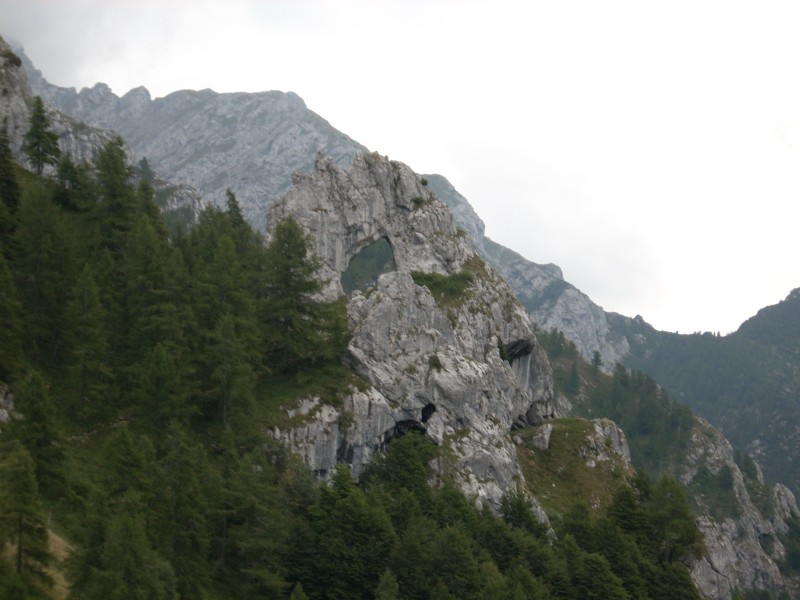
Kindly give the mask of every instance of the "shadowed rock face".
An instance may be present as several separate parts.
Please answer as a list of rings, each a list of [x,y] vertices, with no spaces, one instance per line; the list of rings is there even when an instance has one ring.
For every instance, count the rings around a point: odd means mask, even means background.
[[[448,444],[456,458],[455,472],[466,492],[492,504],[521,476],[509,433],[515,423],[537,423],[554,416],[551,369],[534,335],[528,315],[503,280],[479,258],[470,238],[455,226],[450,211],[408,167],[373,154],[356,157],[350,167],[342,170],[331,160],[320,156],[310,175],[295,175],[295,187],[268,211],[268,228],[290,215],[310,234],[315,251],[323,263],[321,278],[327,282],[324,297],[334,298],[345,294],[339,280],[355,255],[379,239],[387,239],[393,251],[396,271],[382,274],[366,294],[357,289],[350,297],[348,311],[353,337],[348,350],[350,365],[373,387],[367,392],[357,392],[346,400],[344,410],[353,414],[352,423],[345,432],[337,428],[338,415],[320,410],[314,420],[293,431],[279,432],[319,473],[327,473],[344,456],[357,474],[380,447],[407,429],[423,431],[438,444]],[[473,273],[472,282],[461,298],[440,307],[429,289],[416,284],[411,274],[415,271],[450,276],[466,269]],[[514,360],[510,362],[500,357],[499,340],[517,340]]]

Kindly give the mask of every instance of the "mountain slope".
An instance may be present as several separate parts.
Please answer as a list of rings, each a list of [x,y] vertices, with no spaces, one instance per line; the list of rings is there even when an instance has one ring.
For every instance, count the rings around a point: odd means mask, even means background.
[[[774,306],[763,309],[732,334],[722,337],[708,333],[684,335],[656,331],[647,324],[616,316],[612,321],[614,328],[633,341],[628,363],[649,373],[694,410],[716,424],[737,447],[747,450],[762,465],[766,477],[772,481],[782,481],[795,491],[800,490],[800,434],[797,427],[800,422],[800,360],[800,335],[797,330],[800,319],[800,291],[794,290],[785,300]]]
[[[152,99],[146,88],[138,87],[119,98],[102,82],[89,89],[60,88],[49,83],[21,52],[22,59],[29,73],[32,90],[62,111],[84,122],[118,132],[124,138],[138,160],[145,157],[161,178],[177,183],[191,184],[209,203],[224,205],[226,188],[231,188],[236,194],[244,215],[257,229],[264,229],[265,206],[281,197],[291,186],[291,174],[295,171],[308,171],[313,167],[315,154],[321,151],[343,165],[348,164],[356,153],[367,149],[335,129],[325,120],[308,109],[302,99],[294,93],[276,92],[219,94],[211,90],[174,92],[163,98]]]
[[[349,319],[354,333],[349,362],[372,387],[352,396],[339,408],[326,406],[313,396],[291,410],[307,413],[302,427],[278,429],[275,434],[295,448],[318,474],[329,474],[336,464],[346,462],[357,472],[393,437],[407,428],[426,431],[430,437],[452,450],[459,482],[470,494],[494,506],[521,476],[510,429],[567,413],[567,406],[549,391],[550,372],[533,336],[532,325],[501,279],[476,258],[480,251],[504,267],[519,296],[530,300],[532,314],[542,306],[561,321],[538,317],[543,323],[574,324],[569,335],[588,337],[580,349],[585,356],[617,343],[602,358],[610,370],[627,338],[611,339],[603,311],[562,279],[558,267],[535,265],[484,238],[482,224],[466,202],[443,177],[428,176],[428,184],[444,197],[467,232],[479,239],[474,248],[420,179],[404,166],[373,155],[358,157],[346,173],[338,167],[357,151],[338,135],[326,130],[327,123],[314,120],[296,96],[276,93],[220,95],[210,91],[177,93],[154,102],[142,88],[118,98],[101,85],[79,93],[63,90],[51,96],[74,110],[94,114],[99,123],[116,121],[136,136],[138,121],[148,115],[170,128],[175,122],[184,129],[172,131],[180,142],[164,139],[151,144],[144,135],[135,143],[157,155],[145,154],[156,167],[188,177],[216,193],[230,185],[242,198],[248,194],[247,215],[252,222],[272,224],[291,214],[312,234],[317,253],[323,258],[329,298],[341,294],[340,278],[350,262],[371,245],[385,238],[393,250],[394,270],[377,278],[375,287],[352,294]],[[309,175],[294,175],[295,188],[279,204],[263,190],[288,187],[294,163],[314,164]],[[773,562],[765,579],[742,578],[740,586],[780,585]],[[714,566],[733,582],[742,562],[716,559]],[[721,523],[716,545],[731,545],[740,530]],[[344,148],[335,159],[312,158],[331,139],[334,148]],[[755,544],[745,552],[753,564],[771,564]],[[456,301],[446,295],[450,285],[461,291]],[[273,204],[272,215],[268,220],[266,206]],[[309,143],[295,144],[295,136]]]

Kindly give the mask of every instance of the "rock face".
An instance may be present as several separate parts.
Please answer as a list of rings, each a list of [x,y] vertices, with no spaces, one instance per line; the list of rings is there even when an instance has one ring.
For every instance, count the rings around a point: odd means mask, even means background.
[[[454,463],[439,466],[440,470],[452,469],[469,496],[494,505],[521,475],[509,433],[515,426],[537,423],[556,415],[552,400],[552,375],[546,357],[536,341],[528,315],[502,279],[480,259],[470,239],[457,228],[448,209],[408,167],[373,154],[356,157],[349,169],[343,170],[330,159],[318,157],[313,173],[295,177],[295,188],[269,210],[268,225],[291,215],[310,234],[315,251],[324,264],[322,278],[329,281],[324,294],[331,299],[343,293],[339,280],[350,260],[363,248],[382,237],[388,240],[394,252],[396,271],[381,275],[372,291],[352,293],[347,310],[353,335],[348,351],[351,365],[372,387],[366,392],[353,393],[341,411],[327,407],[299,428],[279,434],[322,476],[338,461],[349,463],[355,473],[386,443],[409,428],[425,432],[435,443],[449,447]],[[467,268],[473,273],[472,283],[458,303],[440,307],[429,289],[416,284],[410,272],[416,271],[451,276]],[[508,361],[500,356],[500,342],[521,341],[516,357]],[[346,412],[348,428],[337,427]]]
[[[426,175],[429,185],[450,207],[458,224],[470,235],[481,254],[505,278],[520,301],[530,314],[539,328],[545,330],[555,328],[563,332],[567,338],[575,343],[580,353],[586,360],[591,361],[594,352],[599,352],[601,359],[601,369],[610,373],[617,362],[622,362],[629,351],[628,341],[623,335],[613,332],[608,322],[605,311],[585,294],[564,280],[561,269],[556,265],[535,263],[484,236],[484,224],[465,198],[442,175]]]
[[[89,124],[118,132],[126,141],[137,160],[145,157],[160,177],[178,184],[189,184],[208,202],[222,205],[225,200],[225,190],[230,187],[237,196],[244,215],[257,229],[264,229],[265,208],[288,191],[292,185],[291,174],[295,171],[307,171],[313,168],[316,152],[323,152],[341,165],[347,165],[356,153],[366,151],[364,147],[335,129],[326,121],[308,109],[300,97],[290,92],[234,93],[220,94],[208,89],[199,91],[184,90],[175,92],[163,98],[153,99],[144,87],[138,87],[119,97],[104,83],[80,90],[51,85],[21,52],[30,76],[33,90],[62,111]]]
[[[795,498],[784,486],[766,487],[757,466],[750,482],[735,461],[733,448],[723,435],[701,418],[696,418],[686,459],[676,474],[680,481],[687,487],[701,514],[697,522],[703,534],[707,550],[706,555],[692,566],[692,577],[700,590],[708,597],[730,599],[736,590],[757,590],[797,592],[796,583],[783,578],[777,563],[785,558],[785,550],[778,536],[788,530],[787,519],[798,514]],[[759,508],[755,503],[753,494],[761,495]],[[720,506],[727,506],[727,511],[720,511]],[[714,506],[709,503],[713,498]]]
[[[585,294],[564,280],[560,267],[551,264],[540,265],[527,260],[520,255],[486,238],[484,245],[487,259],[500,271],[539,327],[544,330],[557,329],[564,332],[566,338],[575,343],[578,350],[587,361],[591,361],[595,352],[600,353],[601,369],[606,372],[611,372],[617,362],[622,362],[630,350],[626,337],[614,333],[610,328],[605,311]]]

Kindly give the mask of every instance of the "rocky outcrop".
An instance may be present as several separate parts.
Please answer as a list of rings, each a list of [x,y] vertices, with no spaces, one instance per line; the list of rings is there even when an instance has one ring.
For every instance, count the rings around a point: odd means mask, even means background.
[[[754,475],[749,481],[735,461],[732,446],[724,436],[702,419],[696,418],[685,460],[676,475],[687,488],[700,514],[698,525],[703,534],[707,553],[693,565],[692,576],[699,589],[708,597],[728,600],[738,590],[761,590],[795,592],[796,583],[785,578],[777,565],[786,555],[779,536],[788,530],[786,520],[799,514],[794,496],[783,486],[767,487],[757,466]],[[760,507],[756,505],[752,494],[760,495]]]
[[[529,261],[518,254],[486,238],[484,242],[485,256],[505,278],[521,302],[529,312],[540,329],[549,331],[554,328],[562,331],[567,339],[575,343],[578,350],[587,361],[591,361],[595,352],[600,353],[601,369],[611,373],[616,363],[623,361],[629,351],[629,346],[626,338],[613,332],[609,325],[605,311],[585,294],[564,280],[560,267],[550,264],[542,265]]]
[[[7,384],[0,382],[0,429],[4,423],[8,423],[12,419],[19,418],[19,414],[15,411],[13,394]]]
[[[311,420],[290,431],[278,432],[318,473],[325,474],[337,462],[347,462],[357,474],[372,454],[408,428],[425,432],[433,441],[448,448],[454,461],[439,465],[440,470],[451,469],[468,495],[493,505],[521,476],[509,432],[516,426],[542,422],[556,415],[552,400],[552,375],[546,358],[535,338],[529,317],[502,279],[480,259],[471,239],[457,228],[448,209],[407,166],[373,154],[357,156],[350,167],[343,171],[331,158],[318,157],[313,173],[295,176],[295,188],[269,210],[268,225],[291,215],[310,235],[315,252],[323,262],[322,279],[328,281],[325,294],[329,299],[343,294],[339,279],[356,253],[381,237],[388,240],[394,252],[396,271],[381,275],[373,290],[353,292],[347,309],[353,337],[348,348],[350,365],[371,385],[370,391],[354,393],[341,408],[318,411]],[[441,307],[428,288],[415,283],[411,273],[417,271],[452,276],[465,270],[472,273],[471,283],[459,301]],[[517,355],[507,360],[501,356],[501,342],[521,341]],[[347,414],[348,428],[334,427]]]
[[[561,268],[552,264],[538,264],[528,260],[517,253],[484,236],[485,225],[465,197],[458,192],[447,179],[439,175],[425,175],[430,187],[439,195],[450,208],[458,225],[470,235],[481,254],[506,280],[517,297],[533,318],[538,327],[543,330],[557,329],[565,333],[566,338],[575,343],[578,350],[587,361],[591,361],[595,352],[600,354],[602,371],[611,372],[617,362],[622,362],[629,352],[628,340],[611,329],[605,311],[585,294],[564,280]]]
[[[437,194],[440,199],[445,202],[450,209],[456,224],[467,232],[481,255],[485,257],[484,245],[485,233],[485,227],[484,223],[464,196],[458,192],[452,184],[442,175],[435,174],[423,175],[423,177],[428,183],[428,187]]]

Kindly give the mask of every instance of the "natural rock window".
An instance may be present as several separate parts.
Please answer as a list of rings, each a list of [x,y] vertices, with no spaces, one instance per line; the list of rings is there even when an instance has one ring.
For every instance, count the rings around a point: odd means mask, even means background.
[[[396,265],[392,248],[387,238],[383,237],[361,250],[351,259],[347,268],[342,275],[341,280],[342,287],[347,295],[358,289],[364,291],[375,285],[379,275],[396,270]]]

